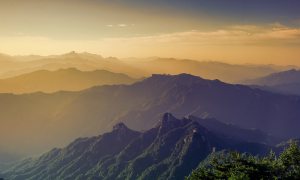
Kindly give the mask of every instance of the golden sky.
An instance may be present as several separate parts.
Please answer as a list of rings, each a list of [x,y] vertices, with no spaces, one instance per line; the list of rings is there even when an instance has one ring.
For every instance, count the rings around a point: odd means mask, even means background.
[[[162,1],[156,0],[151,1],[143,0],[55,0],[50,1],[44,0],[0,0],[0,53],[12,55],[21,55],[36,54],[40,55],[61,54],[72,51],[93,53],[105,56],[114,56],[119,58],[156,56],[200,60],[209,60],[240,64],[245,63],[267,64],[271,63],[284,65],[289,64],[300,65],[300,20],[299,1],[295,0],[287,1],[272,0],[261,1],[255,0],[242,2],[237,0],[225,1],[185,0],[187,1],[171,0]]]

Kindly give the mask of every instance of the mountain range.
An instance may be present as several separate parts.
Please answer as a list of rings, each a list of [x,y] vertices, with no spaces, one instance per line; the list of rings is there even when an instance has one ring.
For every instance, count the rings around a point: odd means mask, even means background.
[[[105,85],[122,84],[131,84],[139,80],[130,77],[124,74],[120,74],[114,73],[104,70],[84,71],[80,71],[74,68],[69,68],[67,69],[60,69],[53,72],[45,70],[41,70],[26,74],[10,78],[0,80],[0,93],[12,93],[17,94],[30,93],[40,91],[47,93],[51,93],[56,92],[61,90],[68,91],[78,91],[89,88],[95,86]]]
[[[50,179],[73,180],[121,180],[125,179],[132,180],[150,180],[154,179],[163,180],[179,180],[189,175],[192,170],[212,152],[220,151],[225,148],[236,149],[244,152],[244,148],[254,155],[260,154],[264,156],[268,154],[272,148],[274,152],[279,152],[280,148],[259,143],[251,142],[246,142],[234,144],[229,144],[224,142],[217,136],[213,133],[192,120],[185,118],[181,120],[175,118],[169,113],[165,113],[156,124],[149,130],[142,132],[134,131],[130,129],[123,123],[119,123],[112,127],[112,131],[98,136],[82,138],[77,139],[64,148],[54,148],[38,156],[30,158],[26,158],[17,162],[9,164],[1,175],[4,179],[15,180],[39,180]]]
[[[277,73],[273,73],[267,76],[262,77],[255,79],[250,79],[243,81],[241,81],[241,84],[243,84],[247,85],[252,88],[258,88],[264,90],[275,92],[275,93],[290,94],[300,95],[300,72],[299,70],[291,69],[291,70],[279,72]]]
[[[153,74],[169,74],[174,75],[182,73],[186,73],[201,77],[207,79],[218,79],[224,82],[231,83],[236,83],[246,79],[251,79],[269,75],[269,74],[281,71],[289,70],[292,68],[300,68],[296,66],[286,66],[264,65],[251,65],[247,64],[243,65],[231,64],[214,61],[207,61],[185,60],[181,60],[169,58],[160,58],[155,60],[147,61],[142,61],[134,62],[130,63],[131,66]]]
[[[73,51],[72,52],[60,55],[41,56],[37,55],[21,56],[12,56],[4,55],[0,56],[0,78],[8,78],[43,69],[48,70],[55,71],[62,68],[67,68],[74,67],[83,71],[90,71],[98,69],[102,69],[117,73],[122,73],[134,78],[148,77],[152,74],[169,74],[174,75],[182,73],[187,73],[207,79],[218,79],[224,82],[233,83],[237,83],[246,79],[252,79],[278,72],[293,69],[291,68],[300,69],[296,66],[277,66],[272,64],[266,65],[238,64],[231,64],[214,61],[202,61],[181,59],[165,58],[154,57],[144,58],[124,58],[120,60],[114,57],[109,57],[105,58],[99,55],[87,53],[77,53]]]
[[[251,85],[256,85],[265,86],[263,85],[269,86],[273,86],[283,84],[293,83],[296,82],[300,83],[300,71],[298,70],[293,69],[289,70],[281,72],[273,73],[267,76],[262,77],[255,79],[249,79],[241,82],[242,84]]]
[[[10,57],[4,56],[8,58],[4,61],[0,61],[0,77],[5,78],[13,77],[14,76],[21,75],[24,73],[28,73],[39,70],[42,70],[50,64],[55,64],[55,69],[52,65],[52,70],[57,70],[63,68],[68,68],[75,67],[81,70],[87,70],[86,67],[87,66],[92,70],[99,69],[103,69],[108,70],[112,72],[119,73],[123,73],[131,77],[138,78],[151,75],[148,73],[132,67],[114,57],[110,57],[104,58],[98,55],[91,54],[87,53],[81,53],[71,52],[66,54],[61,55],[43,56],[34,56],[36,55],[29,56],[13,57],[15,56]],[[14,58],[24,58],[29,61],[19,61]],[[46,70],[51,70],[50,68]]]
[[[300,115],[299,110],[300,106],[299,97],[271,93],[257,89],[252,89],[246,86],[229,84],[216,80],[208,80],[187,74],[173,75],[155,75],[131,85],[106,85],[93,87],[85,90],[73,92],[61,91],[50,94],[41,92],[17,95],[11,94],[0,94],[0,132],[1,138],[0,143],[7,147],[12,152],[21,152],[25,155],[40,153],[52,147],[63,147],[77,137],[95,136],[107,132],[116,124],[122,122],[134,130],[147,130],[154,126],[162,115],[166,112],[170,112],[176,117],[187,117],[191,115],[204,119],[212,117],[224,123],[232,123],[242,128],[259,128],[263,133],[258,130],[253,130],[246,133],[250,137],[252,132],[256,131],[260,132],[263,141],[269,143],[273,141],[271,137],[288,139],[300,137],[298,129]],[[230,139],[234,135],[226,133]],[[237,136],[237,141],[244,139]],[[222,124],[229,129],[233,127]],[[241,134],[238,129],[234,129],[237,133]]]
[[[88,52],[81,53],[77,53],[74,51],[72,51],[72,52],[60,55],[53,55],[45,56],[35,55],[15,56],[11,56],[3,54],[1,55],[3,56],[10,59],[10,61],[20,62],[33,61],[43,59],[47,59],[51,58],[56,59],[75,58],[87,59],[88,60],[95,61],[99,61],[107,59],[110,59],[108,58],[103,58],[102,56],[94,54],[86,53]]]

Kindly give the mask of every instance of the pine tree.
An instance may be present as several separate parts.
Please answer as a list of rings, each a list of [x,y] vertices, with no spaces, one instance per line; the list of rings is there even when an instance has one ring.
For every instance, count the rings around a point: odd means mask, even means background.
[[[292,141],[289,148],[285,148],[284,151],[280,155],[278,160],[275,155],[271,150],[270,156],[262,159],[256,158],[250,155],[248,158],[243,157],[241,154],[236,151],[229,151],[230,156],[229,160],[222,155],[220,160],[215,157],[210,163],[212,170],[202,167],[198,167],[198,169],[191,172],[191,177],[185,178],[187,180],[215,180],[219,179],[238,180],[272,180],[276,179],[281,180],[300,180],[300,151],[298,141],[294,142]]]

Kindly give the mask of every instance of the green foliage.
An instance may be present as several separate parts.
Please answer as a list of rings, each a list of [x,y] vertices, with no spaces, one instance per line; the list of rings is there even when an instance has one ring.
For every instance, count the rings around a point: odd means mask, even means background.
[[[290,147],[291,148],[285,148],[285,150],[280,156],[280,158],[282,169],[283,174],[282,172],[283,177],[288,177],[285,179],[300,179],[300,150],[298,144],[299,141],[296,141],[296,143],[291,142]]]
[[[272,179],[293,180],[300,179],[300,151],[298,141],[294,142],[292,141],[289,148],[285,148],[284,152],[281,153],[278,159],[275,157],[275,153],[270,152],[270,156],[262,159],[256,158],[250,155],[247,159],[236,151],[234,152],[229,151],[230,156],[229,160],[222,155],[221,159],[213,158],[213,160],[209,163],[213,170],[208,169],[199,166],[197,170],[192,171],[191,176],[184,179],[187,180],[213,180],[217,179],[240,180],[253,180],[260,179],[267,180]]]

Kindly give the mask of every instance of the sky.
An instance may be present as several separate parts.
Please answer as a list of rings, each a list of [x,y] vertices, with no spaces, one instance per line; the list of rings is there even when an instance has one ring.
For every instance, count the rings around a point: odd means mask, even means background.
[[[11,55],[23,55],[36,54],[40,55],[63,54],[71,51],[92,53],[101,55],[105,57],[112,56],[120,58],[131,57],[144,57],[155,56],[186,59],[219,61],[237,64],[250,63],[259,64],[300,65],[300,0],[253,0],[249,1],[235,0],[122,0],[0,0],[0,53]]]

